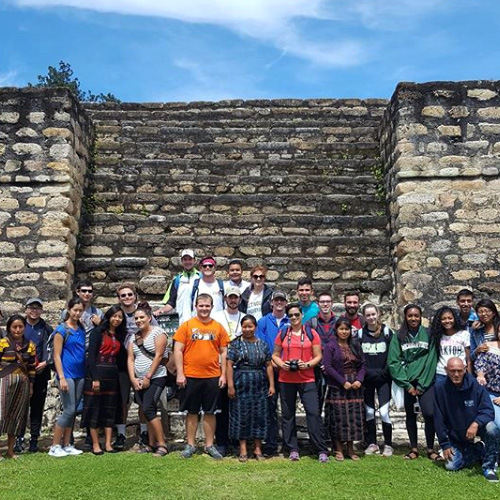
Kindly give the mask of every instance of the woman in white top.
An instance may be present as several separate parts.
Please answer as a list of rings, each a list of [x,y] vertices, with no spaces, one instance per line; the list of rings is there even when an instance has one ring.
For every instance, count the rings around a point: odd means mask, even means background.
[[[459,357],[468,367],[470,356],[470,336],[468,330],[459,330],[460,323],[457,312],[450,307],[444,306],[437,311],[432,321],[430,331],[435,347],[438,351],[438,361],[436,369],[436,383],[446,379],[446,367],[448,360],[454,357]]]
[[[272,289],[265,284],[267,273],[267,268],[262,265],[256,265],[251,271],[251,285],[242,293],[242,297],[239,309],[244,313],[252,315],[258,320],[272,311],[271,304]]]
[[[134,316],[138,330],[133,340],[128,347],[128,370],[131,382],[135,392],[136,400],[147,420],[149,439],[149,445],[140,451],[145,452],[152,452],[155,448],[155,456],[162,457],[168,453],[160,417],[157,414],[157,405],[161,394],[166,385],[167,373],[165,364],[169,354],[167,347],[167,337],[165,333],[160,327],[151,325],[152,317],[151,309],[147,303],[139,303]]]

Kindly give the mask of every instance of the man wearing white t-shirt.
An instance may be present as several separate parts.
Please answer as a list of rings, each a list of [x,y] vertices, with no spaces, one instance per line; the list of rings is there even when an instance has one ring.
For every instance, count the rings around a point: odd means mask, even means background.
[[[196,279],[193,284],[191,295],[192,309],[192,316],[196,316],[196,307],[195,309],[196,298],[201,294],[207,294],[211,296],[213,300],[213,308],[211,314],[213,318],[213,314],[224,309],[224,286],[223,281],[215,277],[216,269],[216,261],[211,255],[200,259],[200,265],[201,277]]]
[[[239,287],[230,287],[225,290],[225,300],[226,306],[224,310],[211,314],[212,318],[223,326],[229,335],[231,341],[241,334],[241,319],[245,316],[238,308],[241,301],[241,293]],[[229,434],[229,400],[227,391],[227,387],[220,388],[218,402],[218,412],[216,415],[216,439],[217,449],[221,455],[225,456],[230,445]]]
[[[225,300],[226,306],[224,310],[211,314],[211,317],[223,326],[229,334],[231,340],[234,340],[237,336],[241,335],[241,319],[244,315],[239,309],[239,305],[241,301],[241,293],[239,288],[235,287],[230,287],[225,290]]]

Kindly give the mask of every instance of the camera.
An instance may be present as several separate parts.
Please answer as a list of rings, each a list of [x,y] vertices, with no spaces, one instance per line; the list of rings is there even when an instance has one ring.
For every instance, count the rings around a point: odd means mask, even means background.
[[[299,363],[298,365],[299,360],[295,359],[288,361],[289,369],[289,371],[294,372],[299,370]]]

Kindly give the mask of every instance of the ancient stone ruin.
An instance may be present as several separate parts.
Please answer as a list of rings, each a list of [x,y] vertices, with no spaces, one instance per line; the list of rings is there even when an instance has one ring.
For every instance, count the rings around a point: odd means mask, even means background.
[[[198,255],[214,253],[223,272],[227,259],[239,257],[249,266],[265,260],[270,269],[269,280],[290,291],[300,276],[311,276],[318,290],[331,289],[338,300],[346,289],[360,289],[363,298],[382,304],[387,313],[395,313],[410,300],[422,304],[427,314],[444,302],[453,302],[456,291],[466,285],[497,300],[499,296],[500,200],[500,81],[399,83],[391,100],[375,99],[262,100],[180,103],[79,104],[66,89],[0,88],[0,302],[5,315],[21,310],[26,297],[39,296],[46,300],[46,310],[55,318],[70,295],[72,282],[78,276],[93,279],[100,305],[114,303],[114,286],[123,279],[136,281],[145,298],[158,300],[178,268],[180,248],[194,247]]]

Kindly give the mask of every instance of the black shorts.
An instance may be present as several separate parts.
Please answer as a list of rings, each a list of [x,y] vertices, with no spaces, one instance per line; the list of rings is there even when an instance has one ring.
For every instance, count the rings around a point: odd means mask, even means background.
[[[205,378],[189,378],[188,376],[186,386],[180,393],[180,411],[184,411],[190,414],[198,414],[201,410],[206,414],[215,414],[217,408],[217,404],[219,393],[219,377]]]

